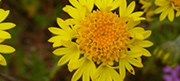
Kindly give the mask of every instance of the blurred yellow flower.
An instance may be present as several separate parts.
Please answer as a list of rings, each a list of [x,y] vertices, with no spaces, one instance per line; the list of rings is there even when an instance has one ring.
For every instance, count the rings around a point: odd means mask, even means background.
[[[151,17],[154,16],[155,12],[154,14],[154,10],[148,10],[146,13],[146,20],[149,21],[153,21],[155,19]]]
[[[141,62],[141,56],[151,56],[148,50],[144,49],[144,47],[149,47],[154,44],[146,39],[151,35],[151,31],[147,30],[147,31],[140,27],[136,27],[140,22],[140,20],[145,20],[145,18],[141,17],[144,14],[141,11],[133,13],[135,6],[135,1],[131,2],[128,7],[126,0],[73,0],[69,0],[73,6],[68,5],[62,9],[69,14],[72,18],[65,20],[65,21],[57,17],[57,22],[60,28],[54,27],[49,27],[49,31],[56,35],[48,40],[48,41],[53,43],[53,47],[59,47],[53,53],[58,56],[62,56],[58,62],[58,66],[64,65],[65,63],[69,62],[68,65],[69,71],[77,70],[72,77],[71,81],[77,81],[82,75],[82,80],[85,81],[95,80],[102,81],[121,81],[125,78],[126,72],[126,68],[130,73],[135,74],[135,72],[132,65],[138,67],[143,67],[143,64]],[[112,11],[118,8],[119,6],[119,15]],[[96,4],[98,10],[92,10]],[[119,69],[118,71],[115,69]]]
[[[141,9],[144,9],[144,12],[147,12],[152,5],[152,1],[148,0],[140,0],[140,2],[142,5]]]
[[[12,38],[11,37],[11,35],[6,31],[4,31],[12,28],[15,27],[15,24],[8,22],[1,22],[5,20],[4,19],[8,16],[9,12],[8,10],[6,11],[2,9],[0,9],[0,53],[6,53],[5,54],[9,53],[13,53],[15,50],[13,47],[6,45],[1,44],[4,40]],[[0,54],[0,64],[4,66],[8,65],[7,64],[5,58]]]
[[[176,10],[176,17],[180,16],[180,0],[155,0],[155,4],[158,6],[159,6],[155,11],[155,13],[158,13],[156,14],[161,13],[160,17],[160,21],[164,20],[166,17],[167,15],[168,17],[168,19],[172,22],[174,20],[175,12]]]
[[[149,22],[155,20],[151,17],[154,15],[154,10],[150,9],[150,8],[152,5],[152,0],[140,0],[140,2],[142,5],[141,9],[143,9],[145,13],[146,21],[148,21]]]

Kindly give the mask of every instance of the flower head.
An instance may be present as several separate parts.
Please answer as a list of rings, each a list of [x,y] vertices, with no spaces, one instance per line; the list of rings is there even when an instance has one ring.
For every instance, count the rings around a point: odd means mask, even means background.
[[[152,1],[150,0],[140,0],[140,2],[143,6],[140,8],[145,10],[143,11],[145,12],[149,10],[149,9],[152,5]]]
[[[150,0],[139,0],[142,5],[141,9],[143,9],[145,13],[146,17],[146,21],[148,21],[149,22],[154,20],[155,19],[151,17],[154,15],[154,11],[155,10],[151,9],[152,3],[154,1]]]
[[[68,5],[62,9],[69,14],[72,18],[65,20],[65,21],[59,18],[56,20],[61,28],[51,27],[49,29],[55,36],[48,40],[53,43],[53,47],[59,47],[52,53],[63,57],[59,60],[58,65],[60,66],[68,62],[68,67],[70,71],[77,69],[73,76],[71,80],[76,81],[82,76],[83,81],[97,80],[106,81],[104,80],[110,81],[114,80],[115,81],[120,81],[125,78],[126,68],[130,73],[135,74],[135,72],[132,66],[133,65],[137,67],[143,67],[140,56],[152,56],[144,47],[150,47],[153,43],[145,39],[149,37],[152,31],[146,31],[140,27],[134,27],[140,23],[140,20],[144,20],[146,19],[140,16],[143,15],[143,12],[134,12],[135,4],[134,0],[128,7],[126,0],[69,0],[73,6]],[[119,15],[112,11],[117,9],[119,6]],[[93,10],[95,4],[98,9]],[[117,68],[120,71],[116,71]]]
[[[1,22],[5,20],[4,19],[8,16],[9,12],[8,10],[6,11],[2,9],[0,9],[0,50],[1,48],[0,53],[3,53],[5,54],[14,52],[16,50],[12,47],[7,45],[1,44],[1,43],[7,39],[10,39],[11,37],[11,36],[6,30],[10,29],[16,26],[15,25],[15,24],[8,22]],[[0,64],[4,66],[8,65],[7,64],[5,58],[0,54]]]
[[[155,10],[155,13],[161,13],[160,17],[160,21],[164,20],[166,17],[167,16],[169,17],[167,18],[171,21],[175,20],[174,19],[175,13],[176,10],[176,17],[180,16],[180,1],[178,0],[156,0],[155,3],[158,7],[159,6],[160,7]]]

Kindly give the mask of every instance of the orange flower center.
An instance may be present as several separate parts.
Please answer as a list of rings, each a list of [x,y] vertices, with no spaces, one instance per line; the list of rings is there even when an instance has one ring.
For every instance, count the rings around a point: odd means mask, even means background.
[[[120,18],[119,18],[117,14],[111,12],[101,11],[100,11],[96,10],[98,11],[93,11],[93,13],[87,15],[84,21],[81,23],[79,28],[78,29],[78,34],[77,41],[76,41],[80,46],[81,51],[83,51],[85,56],[92,59],[93,61],[98,62],[109,62],[118,61],[119,57],[123,55],[127,47],[128,42],[129,40],[129,36],[128,27],[126,26],[126,22],[125,22]]]
[[[180,0],[171,0],[176,6],[180,7]]]

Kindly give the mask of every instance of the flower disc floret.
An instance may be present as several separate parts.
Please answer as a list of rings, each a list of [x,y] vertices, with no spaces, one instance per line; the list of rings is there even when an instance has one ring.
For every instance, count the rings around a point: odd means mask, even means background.
[[[118,61],[119,57],[123,55],[128,44],[129,39],[129,35],[128,28],[126,25],[126,22],[121,19],[117,14],[110,12],[102,11],[96,10],[98,11],[93,11],[93,13],[89,14],[88,15],[82,23],[81,23],[79,28],[78,29],[78,33],[77,42],[80,46],[81,50],[83,51],[85,56],[90,57],[93,61],[98,62],[111,62],[115,60]]]
[[[180,7],[180,0],[171,0],[176,6]]]

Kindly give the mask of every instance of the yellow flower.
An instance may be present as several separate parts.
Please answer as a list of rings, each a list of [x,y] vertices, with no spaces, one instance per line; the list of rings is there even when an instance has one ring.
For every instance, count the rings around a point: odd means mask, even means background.
[[[146,13],[146,20],[149,21],[153,21],[155,19],[151,17],[154,16],[155,12],[154,14],[154,10],[148,10]]]
[[[11,35],[6,31],[4,31],[12,28],[15,27],[15,24],[8,22],[1,22],[8,16],[9,12],[8,10],[6,11],[2,9],[0,9],[0,53],[3,53],[5,54],[14,52],[15,50],[13,47],[6,45],[1,44],[4,40],[12,38],[11,37]],[[7,64],[5,58],[0,54],[0,63],[1,65],[6,66]]]
[[[152,5],[152,2],[149,0],[140,0],[140,2],[143,6],[140,8],[145,10],[143,11],[146,12],[147,12]]]
[[[151,35],[151,31],[146,31],[140,27],[136,27],[140,22],[140,20],[145,20],[145,18],[141,17],[143,14],[143,12],[133,12],[135,7],[135,1],[131,2],[128,7],[126,0],[69,0],[73,6],[68,5],[62,9],[69,14],[72,18],[65,20],[65,21],[57,17],[57,22],[60,28],[54,27],[49,27],[49,31],[56,35],[48,40],[49,42],[53,43],[53,47],[59,47],[52,52],[58,56],[62,56],[58,62],[58,66],[65,65],[63,64],[68,63],[68,67],[70,72],[76,70],[71,80],[72,81],[76,81],[82,76],[82,81],[90,81],[90,80],[94,81],[98,80],[99,81],[121,81],[125,78],[126,72],[126,68],[130,73],[135,74],[135,72],[132,65],[138,67],[143,67],[141,60],[141,56],[151,56],[148,50],[144,49],[144,47],[149,47],[154,44],[146,39]],[[112,11],[119,8],[119,15]],[[94,10],[93,9],[96,4],[98,9]]]
[[[155,20],[151,17],[154,15],[154,10],[150,9],[150,8],[152,5],[152,0],[140,0],[140,2],[143,6],[142,5],[141,9],[144,9],[145,14],[146,18],[146,21],[150,21],[148,22]]]
[[[154,15],[154,10],[151,10],[150,8],[152,5],[152,1],[150,0],[142,0],[138,1],[143,5],[141,8],[142,10],[143,8],[146,15],[146,21],[150,21],[148,22],[155,20],[151,17]]]
[[[160,21],[164,20],[166,17],[167,16],[169,17],[167,18],[171,21],[175,20],[174,19],[175,11],[174,10],[178,11],[176,13],[176,17],[180,16],[180,1],[178,0],[156,0],[155,3],[158,7],[159,6],[160,7],[155,10],[155,13],[161,13],[160,17]]]

